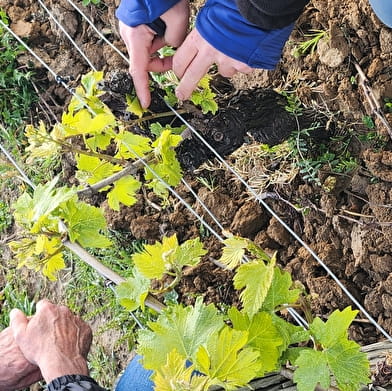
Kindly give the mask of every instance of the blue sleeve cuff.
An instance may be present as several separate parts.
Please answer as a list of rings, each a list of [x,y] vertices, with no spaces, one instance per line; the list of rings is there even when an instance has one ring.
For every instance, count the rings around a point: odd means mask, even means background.
[[[169,9],[176,4],[180,0],[122,0],[119,6],[116,11],[116,17],[125,24],[132,27],[139,26],[137,25],[151,23]]]
[[[270,30],[263,30],[259,27],[247,21],[240,13],[237,7],[235,0],[208,0],[204,7],[200,10],[196,22],[196,27],[201,36],[206,40],[214,47],[228,56],[244,63],[253,68],[274,69],[280,59],[283,48],[293,29],[294,23],[280,29]]]

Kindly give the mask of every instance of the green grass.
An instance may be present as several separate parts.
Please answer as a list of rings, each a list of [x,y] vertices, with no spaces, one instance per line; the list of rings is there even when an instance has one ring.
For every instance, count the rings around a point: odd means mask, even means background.
[[[35,298],[30,298],[26,291],[21,288],[16,287],[12,282],[8,282],[5,286],[0,293],[0,330],[1,330],[9,326],[9,313],[13,308],[17,308],[23,311],[27,316],[33,315],[35,311]]]
[[[74,312],[79,314],[88,322],[101,324],[94,332],[94,342],[89,357],[90,372],[100,385],[110,388],[120,372],[119,361],[115,355],[118,350],[130,355],[135,346],[135,334],[138,326],[132,315],[119,304],[113,286],[88,265],[70,253],[66,254],[67,264],[71,266],[71,272],[65,287],[65,303]],[[129,275],[132,264],[130,256],[133,252],[141,250],[141,243],[130,238],[127,233],[116,231],[110,231],[110,238],[114,244],[111,248],[95,250],[94,255],[104,264],[123,277]],[[146,310],[145,313],[138,312],[134,313],[143,327],[156,315]],[[109,335],[114,332],[120,337],[113,343],[113,350],[107,346],[108,344],[101,341],[108,332]]]
[[[0,139],[8,147],[12,149],[16,147],[16,142],[21,140],[23,133],[24,121],[27,119],[33,104],[36,100],[36,94],[32,86],[31,81],[33,74],[29,68],[19,66],[17,62],[17,57],[25,50],[4,28],[0,27],[0,125],[3,130],[0,134]],[[4,24],[8,24],[7,18],[4,12],[0,10],[0,17]]]

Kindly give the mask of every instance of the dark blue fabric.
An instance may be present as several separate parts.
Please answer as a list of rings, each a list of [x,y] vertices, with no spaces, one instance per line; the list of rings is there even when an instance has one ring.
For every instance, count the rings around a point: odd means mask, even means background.
[[[180,0],[122,0],[119,7],[116,11],[116,17],[124,23],[129,26],[133,27],[137,26],[141,24],[147,24],[152,22],[159,17],[170,8],[176,4]]]
[[[196,23],[196,27],[202,37],[217,49],[230,57],[245,63],[253,68],[273,69],[279,61],[283,47],[289,36],[295,24],[293,23],[281,29],[271,30],[262,30],[257,26],[247,21],[239,12],[235,0],[208,0],[205,5],[199,12]]]

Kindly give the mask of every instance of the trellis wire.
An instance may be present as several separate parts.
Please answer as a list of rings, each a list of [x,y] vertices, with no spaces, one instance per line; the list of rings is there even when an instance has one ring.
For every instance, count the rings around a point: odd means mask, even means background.
[[[94,30],[98,35],[102,39],[116,52],[129,64],[130,64],[129,58],[127,57],[115,46],[97,29],[95,25],[86,15],[81,9],[74,4],[72,0],[67,0],[67,2],[73,6],[86,21]],[[203,208],[209,215],[221,230],[225,229],[224,228],[209,209],[205,205],[202,201],[193,190],[191,186],[183,179],[182,180],[183,183],[202,206]],[[289,307],[288,310],[293,317],[300,326],[301,324],[304,328],[308,328],[308,324],[305,319],[302,318],[295,309]],[[216,234],[215,235],[222,243],[223,239],[220,235]]]
[[[94,30],[101,39],[102,39],[127,62],[129,63],[129,60],[127,56],[126,57],[122,51],[121,51],[109,41],[95,25],[86,15],[74,2],[70,0],[65,0],[70,4],[71,4]]]
[[[169,108],[214,154],[232,174],[238,178],[271,215],[275,217],[280,224],[310,253],[327,272],[350,299],[377,329],[388,339],[392,342],[392,337],[378,324],[340,281],[337,277],[331,270],[305,242],[293,231],[291,227],[286,224],[255,192],[247,183],[208,143],[196,130],[193,126],[188,123],[173,107],[164,100],[164,101]],[[175,191],[171,187],[166,184],[171,192]],[[161,182],[162,180],[154,172],[153,173]],[[197,213],[190,207],[190,208],[193,214]],[[0,21],[7,29],[9,27]],[[18,40],[25,46],[26,46],[19,38]],[[73,95],[75,93],[67,88]],[[146,163],[150,170],[152,171],[151,167]],[[110,44],[113,49],[114,45]],[[41,59],[40,63],[44,63]],[[29,51],[32,53],[31,48]],[[48,69],[48,66],[44,66]],[[202,223],[203,219],[201,219]]]
[[[328,273],[342,290],[364,315],[388,340],[392,341],[392,338],[378,323],[349,291],[339,279],[312,249],[309,245],[305,243],[293,229],[279,217],[276,213],[254,190],[242,177],[242,176],[235,171],[216,151],[196,130],[193,126],[166,101],[164,100],[169,109],[201,140],[232,174],[240,180],[240,181],[263,206],[290,234],[307,250]]]
[[[37,188],[36,187],[32,181],[31,181],[27,175],[21,168],[16,161],[3,145],[0,142],[0,149],[4,154],[7,158],[14,166],[21,175],[24,181],[33,189]]]
[[[39,3],[53,20],[56,24],[66,36],[68,39],[80,54],[92,69],[95,71],[97,70],[93,64],[73,39],[53,14],[46,6],[41,0],[38,0]]]

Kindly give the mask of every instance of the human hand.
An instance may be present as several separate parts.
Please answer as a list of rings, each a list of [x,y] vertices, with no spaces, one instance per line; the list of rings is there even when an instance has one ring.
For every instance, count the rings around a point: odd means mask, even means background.
[[[47,300],[40,300],[36,306],[37,312],[30,320],[24,315],[22,311],[15,309],[10,312],[10,328],[12,329],[14,338],[25,358],[31,363],[39,367],[43,377],[47,383],[58,377],[71,374],[88,375],[88,371],[86,358],[92,341],[92,333],[90,327],[82,320],[77,316],[73,315],[67,307],[54,305]]]
[[[216,49],[205,40],[199,33],[197,29],[193,29],[182,44],[177,50],[173,58],[173,64],[172,68],[174,72],[181,80],[179,85],[176,89],[176,95],[179,100],[183,100],[188,99],[191,94],[196,88],[200,80],[208,71],[212,64],[217,64],[219,73],[225,77],[231,77],[238,72],[245,73],[250,73],[253,69],[246,64],[228,56]]]
[[[162,37],[157,36],[151,28],[144,24],[133,27],[128,26],[120,21],[119,26],[120,34],[126,45],[129,56],[130,63],[129,70],[133,80],[136,92],[142,107],[146,108],[150,105],[151,99],[149,88],[149,79],[148,72],[164,72],[171,69],[171,57],[160,58],[154,55],[159,49],[167,45],[175,47],[179,46],[185,38],[188,27],[189,13],[189,5],[188,0],[181,0],[159,17],[166,23],[165,35]]]
[[[0,362],[0,390],[5,391],[13,391],[25,388],[42,379],[42,375],[39,368],[35,365],[31,364],[25,357],[19,348],[15,341],[12,329],[9,327],[0,332],[0,356],[2,359]]]

